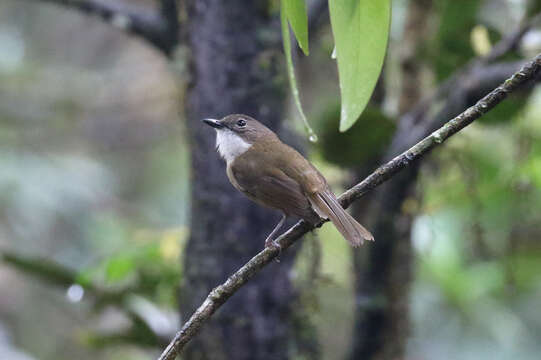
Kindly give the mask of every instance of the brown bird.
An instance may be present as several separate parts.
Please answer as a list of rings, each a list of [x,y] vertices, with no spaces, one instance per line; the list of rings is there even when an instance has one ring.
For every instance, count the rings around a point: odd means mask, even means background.
[[[342,235],[353,246],[359,246],[366,240],[374,240],[372,234],[361,225],[343,209],[322,174],[296,150],[282,142],[273,131],[249,116],[240,114],[227,115],[222,120],[204,119],[205,123],[215,128],[217,133],[216,144],[218,151],[227,163],[227,176],[234,187],[257,203],[281,211],[283,216],[265,241],[265,246],[278,245],[272,241],[288,216],[297,216],[315,225],[323,218],[330,219]]]

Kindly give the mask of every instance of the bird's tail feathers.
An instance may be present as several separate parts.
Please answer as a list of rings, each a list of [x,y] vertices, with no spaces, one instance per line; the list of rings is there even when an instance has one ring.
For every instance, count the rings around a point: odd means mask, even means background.
[[[317,193],[310,197],[311,202],[313,207],[319,216],[329,219],[348,242],[355,247],[362,245],[364,240],[373,241],[374,239],[373,235],[344,210],[333,193],[329,190],[323,192]]]

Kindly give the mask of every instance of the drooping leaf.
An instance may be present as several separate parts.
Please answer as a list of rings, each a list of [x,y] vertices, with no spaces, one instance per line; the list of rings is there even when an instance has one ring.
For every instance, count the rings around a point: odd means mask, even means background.
[[[367,105],[375,86],[382,68],[388,40],[391,9],[391,0],[329,0],[329,8],[337,58],[341,96],[341,108],[340,131],[345,131],[353,125]]]
[[[304,113],[300,99],[299,92],[294,69],[291,50],[291,44],[289,27],[286,9],[286,3],[291,2],[290,0],[282,0],[281,16],[281,25],[284,49],[284,51],[286,58],[288,76],[291,90],[295,103],[309,136],[310,140],[314,142],[317,141],[317,137],[310,126]]]
[[[282,9],[293,30],[295,36],[298,42],[300,47],[306,56],[309,54],[308,35],[308,29],[307,12],[306,7],[305,0],[282,0]]]

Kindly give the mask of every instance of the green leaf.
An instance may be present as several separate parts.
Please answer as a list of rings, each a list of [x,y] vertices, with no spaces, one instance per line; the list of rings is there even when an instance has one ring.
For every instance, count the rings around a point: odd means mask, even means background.
[[[292,1],[288,0],[282,0],[282,6],[280,14],[284,51],[286,58],[289,81],[292,93],[295,103],[309,136],[310,141],[314,142],[317,141],[317,137],[310,126],[304,113],[300,99],[299,92],[294,69],[291,50],[291,44],[289,26],[286,11],[286,3]]]
[[[367,105],[380,74],[387,46],[390,22],[391,0],[329,0],[329,6],[331,22],[335,43],[341,93],[341,108],[340,131],[345,131],[353,125]]]
[[[309,54],[308,35],[308,26],[306,5],[304,0],[282,0],[282,11],[289,22],[292,28],[300,47],[306,56]]]

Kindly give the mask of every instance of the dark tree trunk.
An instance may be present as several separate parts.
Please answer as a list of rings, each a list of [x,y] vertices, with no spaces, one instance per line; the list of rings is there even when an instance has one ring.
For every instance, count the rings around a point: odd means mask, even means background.
[[[418,164],[414,164],[375,191],[367,200],[365,207],[355,206],[356,215],[362,218],[366,214],[362,222],[366,223],[373,232],[376,241],[361,252],[354,253],[356,299],[355,304],[356,316],[351,359],[390,360],[403,359],[410,329],[409,316],[409,290],[412,278],[413,256],[410,235],[413,216],[403,204],[412,195],[419,169]],[[409,4],[408,14],[401,49],[402,90],[399,104],[400,112],[405,112],[421,99],[421,72],[422,68],[418,54],[420,47],[426,39],[428,14],[432,5],[432,0],[412,0]],[[408,134],[408,128],[399,126],[389,150],[385,155],[375,162],[385,161],[405,149],[394,146]],[[359,169],[358,174],[361,178],[365,171]]]
[[[274,130],[279,127],[282,113],[285,85],[277,72],[283,60],[279,51],[280,35],[276,20],[270,17],[268,1],[238,0],[186,0],[187,29],[185,35],[191,54],[190,83],[186,99],[187,126],[191,143],[192,164],[191,234],[184,256],[184,282],[181,288],[181,314],[185,320],[202,302],[210,290],[262,249],[265,237],[279,219],[279,215],[252,203],[233,188],[226,176],[224,163],[215,151],[215,131],[201,123],[201,118],[212,117],[219,118],[231,113],[245,113],[257,118]],[[288,275],[293,261],[293,254],[283,254],[280,263],[271,264],[256,278],[239,291],[213,318],[187,348],[184,359],[286,359],[288,354],[291,305],[294,294]]]
[[[411,192],[418,172],[417,166],[414,165],[396,176],[387,184],[381,186],[373,196],[367,211],[370,218],[367,222],[373,231],[376,241],[361,252],[354,253],[354,265],[356,272],[356,297],[355,302],[356,316],[351,359],[370,359],[387,360],[404,358],[405,347],[409,332],[408,298],[411,279],[413,257],[409,235],[410,235],[412,216],[402,211],[404,201]]]

